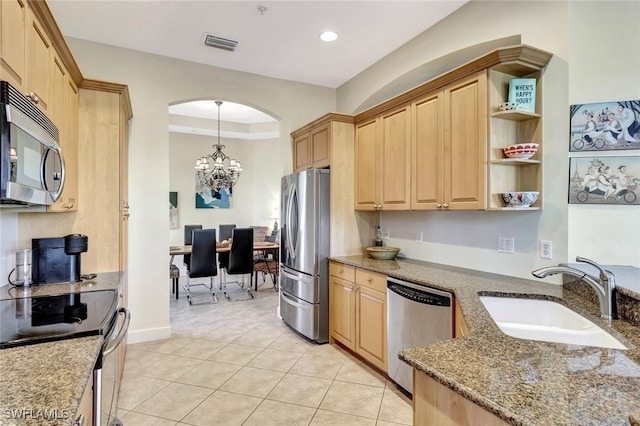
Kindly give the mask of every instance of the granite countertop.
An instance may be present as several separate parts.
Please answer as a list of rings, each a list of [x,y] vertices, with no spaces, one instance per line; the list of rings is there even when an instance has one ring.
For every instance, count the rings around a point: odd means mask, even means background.
[[[92,376],[95,364],[103,343],[103,336],[91,336],[30,345],[0,350],[0,425],[72,425],[75,421],[78,405],[88,381]],[[118,271],[98,274],[95,279],[74,283],[49,284],[37,285],[25,288],[6,285],[0,288],[0,299],[4,299],[94,291],[119,288],[124,273]]]
[[[73,425],[80,400],[93,371],[103,340],[102,336],[85,337],[0,350],[0,425]]]
[[[598,307],[559,285],[413,260],[378,261],[364,256],[331,257],[330,259],[394,277],[453,292],[462,310],[470,335],[421,347],[404,350],[399,355],[400,359],[458,393],[514,425],[607,424],[628,424],[640,418],[640,327],[616,319],[610,326],[598,317]],[[483,295],[509,295],[556,300],[563,303],[605,329],[629,347],[628,351],[542,342],[513,338],[502,333],[487,312],[478,296]]]

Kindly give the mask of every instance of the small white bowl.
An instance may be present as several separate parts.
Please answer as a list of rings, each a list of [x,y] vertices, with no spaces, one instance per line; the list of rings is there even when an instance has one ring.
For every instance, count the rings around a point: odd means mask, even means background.
[[[505,102],[499,105],[499,110],[502,111],[508,111],[517,110],[520,106],[520,104],[516,102]]]
[[[538,196],[539,192],[535,191],[518,191],[516,192],[501,193],[502,198],[505,203],[506,207],[523,208],[528,208],[537,201]]]

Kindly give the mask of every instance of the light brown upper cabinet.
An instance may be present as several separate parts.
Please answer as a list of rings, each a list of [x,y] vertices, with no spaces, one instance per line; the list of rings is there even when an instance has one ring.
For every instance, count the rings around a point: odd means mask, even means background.
[[[526,210],[540,210],[543,202],[542,183],[542,155],[543,151],[542,124],[542,72],[535,67],[519,66],[506,64],[489,69],[489,103],[490,113],[489,154],[488,210],[497,210],[514,211],[513,207],[505,207],[500,193],[519,191],[539,191],[538,200]],[[508,100],[508,85],[512,78],[536,78],[536,97],[535,112],[513,111],[499,111],[499,105]],[[518,143],[538,143],[538,151],[530,158],[505,158],[502,148]]]
[[[355,153],[355,210],[524,210],[504,207],[500,193],[516,191],[542,191],[541,148],[532,159],[506,159],[502,154],[502,148],[511,144],[529,142],[542,143],[541,107],[542,103],[542,70],[553,55],[523,44],[498,49],[450,71],[355,116],[356,128]],[[537,78],[536,112],[497,111],[500,104],[507,101],[509,79],[522,77]],[[535,207],[541,205],[542,193]]]
[[[54,212],[77,211],[78,207],[78,180],[77,176],[78,160],[78,131],[77,127],[78,107],[78,90],[62,61],[56,53],[52,51],[51,72],[51,102],[48,109],[48,116],[59,130],[59,143],[63,154],[65,166],[65,180],[62,194],[55,204],[47,207],[47,211]]]
[[[411,208],[415,210],[475,210],[484,208],[485,179],[486,125],[486,72],[483,71],[420,98],[412,103],[412,191]]]
[[[331,135],[330,137],[331,124],[326,122],[303,133],[293,136],[294,150],[294,169],[296,172],[311,168],[324,168],[330,166],[331,148]]]
[[[23,89],[25,93],[43,112],[47,113],[51,95],[51,91],[52,69],[51,65],[52,57],[52,48],[50,39],[45,31],[43,26],[34,14],[31,9],[28,9],[27,18],[26,49],[26,77]]]
[[[353,142],[353,117],[348,115],[333,113],[329,113],[298,129],[291,133],[293,144],[293,166],[295,173],[311,168],[323,168],[330,167],[332,163],[344,157],[344,150],[350,148]]]
[[[407,103],[384,112],[379,115],[356,124],[355,155],[355,210],[406,210],[410,209],[411,177],[410,158],[411,150],[410,104]]]
[[[0,79],[7,81],[22,92],[23,90],[25,75],[26,32],[27,20],[27,7],[26,0],[2,0],[0,3]]]

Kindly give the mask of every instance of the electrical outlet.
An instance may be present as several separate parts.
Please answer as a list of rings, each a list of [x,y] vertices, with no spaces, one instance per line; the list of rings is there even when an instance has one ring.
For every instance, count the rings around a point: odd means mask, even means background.
[[[548,240],[541,240],[540,243],[540,257],[543,258],[548,259],[552,259],[553,255],[553,252],[552,241]]]
[[[498,252],[506,253],[510,253],[513,254],[514,252],[515,242],[515,238],[513,237],[499,237],[498,242]]]
[[[417,231],[416,234],[416,242],[422,243],[423,241],[423,231]]]
[[[385,228],[383,235],[383,239],[388,240],[390,237],[390,232],[388,228]]]

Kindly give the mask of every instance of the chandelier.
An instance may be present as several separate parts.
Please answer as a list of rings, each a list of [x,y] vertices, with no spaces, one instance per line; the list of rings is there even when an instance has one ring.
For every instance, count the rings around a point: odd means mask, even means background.
[[[218,107],[218,129],[217,144],[212,146],[215,150],[213,153],[196,160],[194,168],[197,174],[197,178],[200,184],[215,191],[219,191],[223,188],[231,192],[234,185],[236,185],[243,170],[240,161],[228,157],[222,150],[225,146],[220,144],[220,107],[223,101],[214,101]]]

